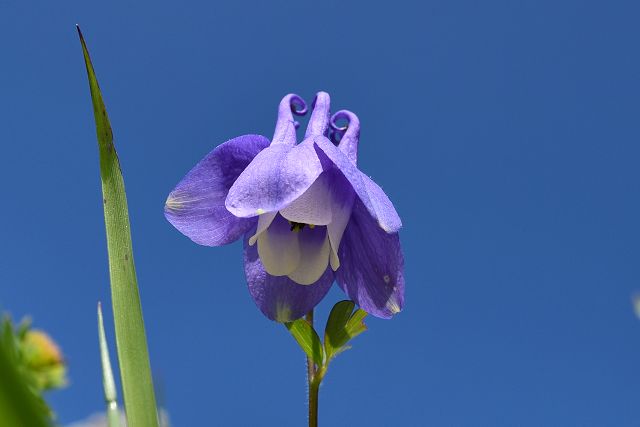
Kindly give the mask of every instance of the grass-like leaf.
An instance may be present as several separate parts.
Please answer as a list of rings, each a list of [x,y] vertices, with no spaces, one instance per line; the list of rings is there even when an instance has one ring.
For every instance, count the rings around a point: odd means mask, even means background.
[[[296,340],[299,345],[311,360],[318,366],[322,366],[324,358],[322,344],[314,328],[304,319],[299,319],[292,322],[285,323],[286,327]]]
[[[111,365],[107,341],[104,327],[102,311],[100,302],[98,305],[97,313],[98,317],[98,322],[99,342],[101,362],[103,378],[103,385],[105,401],[107,405],[107,411],[108,427],[120,427],[120,416],[117,405],[117,393]]]
[[[158,423],[157,412],[140,300],[133,257],[128,210],[123,179],[118,158],[113,141],[112,131],[100,90],[85,41],[78,27],[89,82],[97,133],[107,241],[116,342],[128,425],[136,427],[156,427]]]

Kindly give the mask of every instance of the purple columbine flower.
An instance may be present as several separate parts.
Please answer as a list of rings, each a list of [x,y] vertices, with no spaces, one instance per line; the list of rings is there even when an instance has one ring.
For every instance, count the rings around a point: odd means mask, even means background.
[[[298,125],[293,115],[305,115],[308,107],[299,96],[290,93],[280,102],[276,127],[272,142],[260,135],[243,135],[219,145],[194,167],[168,196],[164,215],[178,230],[198,244],[212,246],[228,244],[244,236],[244,267],[250,293],[260,310],[270,319],[285,322],[300,318],[319,303],[335,280],[347,295],[368,313],[381,318],[390,318],[402,309],[404,301],[403,257],[398,234],[402,222],[384,191],[356,167],[360,125],[356,114],[342,109],[330,118],[330,97],[322,91],[316,96],[304,140],[297,144],[296,131]],[[337,120],[347,120],[347,126],[337,127]],[[336,146],[328,137],[339,141]]]

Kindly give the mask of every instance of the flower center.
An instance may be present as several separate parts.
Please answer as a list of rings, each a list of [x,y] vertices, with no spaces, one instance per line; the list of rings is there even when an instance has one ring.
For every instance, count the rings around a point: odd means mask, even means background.
[[[297,232],[301,231],[303,230],[305,226],[309,226],[310,230],[315,228],[315,224],[311,224],[303,223],[292,221],[288,221],[290,225],[290,231]]]

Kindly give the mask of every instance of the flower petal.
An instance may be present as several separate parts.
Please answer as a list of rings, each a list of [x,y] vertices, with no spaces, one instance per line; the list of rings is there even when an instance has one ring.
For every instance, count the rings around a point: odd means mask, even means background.
[[[371,205],[366,207],[369,211],[378,221],[381,228],[388,233],[392,233],[396,232],[402,227],[402,223],[392,203],[384,191],[368,176],[361,172],[361,177]]]
[[[258,135],[245,135],[230,140],[218,146],[196,165],[180,182],[168,196],[165,207],[165,217],[175,228],[198,244],[210,246],[223,245],[239,239],[255,221],[235,217],[225,208],[225,199],[230,188],[236,179],[258,154],[269,145],[268,139]]]
[[[327,227],[306,227],[301,230],[291,233],[297,235],[299,243],[300,258],[297,268],[292,272],[287,274],[290,279],[301,285],[311,285],[319,279],[327,268],[331,247],[327,234]]]
[[[331,246],[330,263],[333,270],[335,271],[339,268],[340,264],[338,252],[343,234],[351,216],[353,204],[355,199],[355,193],[351,185],[340,171],[334,165],[329,171],[324,173],[330,177],[331,189],[331,203],[332,219],[331,223],[327,225],[328,235]]]
[[[244,268],[250,294],[258,307],[267,318],[281,322],[292,321],[301,317],[316,306],[328,292],[334,280],[334,274],[328,267],[316,283],[308,286],[301,286],[285,276],[276,277],[268,274],[264,269],[259,257],[256,246],[249,246],[248,239],[256,230],[245,234],[244,247]]]
[[[353,163],[357,164],[358,145],[360,134],[360,123],[358,117],[353,112],[346,110],[340,110],[331,117],[330,124],[334,132],[334,134],[341,135],[338,148],[342,150]],[[347,125],[342,127],[337,125],[338,120],[347,120]]]
[[[382,189],[363,173],[359,171],[355,165],[344,152],[337,147],[326,138],[321,136],[317,136],[313,138],[320,156],[326,156],[325,164],[329,161],[333,163],[342,173],[352,186],[361,201],[369,212],[377,221],[380,227],[388,233],[393,233],[398,231],[402,225],[401,221],[393,205]]]
[[[254,245],[258,238],[260,234],[264,232],[268,228],[275,218],[278,212],[269,212],[258,216],[258,221],[257,228],[255,233],[249,240],[249,245]]]
[[[321,174],[311,187],[300,197],[279,212],[289,221],[301,223],[327,226],[329,242],[331,247],[330,258],[332,269],[337,270],[340,264],[337,252],[339,247],[341,238],[349,220],[354,199],[355,193],[351,185],[340,171],[335,166],[330,165],[329,169]],[[258,234],[261,228],[261,221],[258,227]],[[251,239],[249,244],[253,244]]]
[[[351,215],[351,208],[353,201],[352,197],[352,203],[343,205],[333,211],[333,222],[327,226],[328,236],[331,246],[330,263],[333,270],[335,271],[339,268],[340,264],[338,253],[343,235]]]
[[[330,97],[328,93],[324,92],[318,92],[313,103],[313,110],[308,123],[304,139],[317,135],[326,135],[328,131],[330,122]]]
[[[266,271],[270,274],[276,276],[288,275],[294,271],[298,267],[301,257],[301,253],[298,236],[298,233],[291,230],[289,222],[278,214],[267,229],[267,230],[259,234],[257,244],[258,248],[258,252]]]
[[[400,245],[398,233],[389,234],[381,230],[369,214],[361,200],[355,200],[351,219],[345,231],[339,253],[341,266],[336,272],[336,278],[338,283],[348,296],[353,300],[364,310],[377,317],[384,318],[389,318],[400,311],[404,304],[404,261]]]
[[[307,110],[306,104],[302,98],[295,94],[287,94],[281,101],[279,105],[278,114],[275,131],[272,140],[272,144],[282,144],[294,145],[296,142],[296,133],[297,123],[293,116],[294,114],[300,116],[306,114]]]
[[[316,180],[302,195],[280,211],[281,215],[290,221],[301,223],[319,225],[328,225],[332,220],[331,187],[330,189],[329,174],[323,173]]]
[[[302,195],[314,182],[323,170],[315,150],[312,139],[293,146],[282,144],[272,145],[258,154],[245,170],[240,175],[229,191],[225,204],[228,210],[233,214],[239,217],[249,217],[280,210]]]

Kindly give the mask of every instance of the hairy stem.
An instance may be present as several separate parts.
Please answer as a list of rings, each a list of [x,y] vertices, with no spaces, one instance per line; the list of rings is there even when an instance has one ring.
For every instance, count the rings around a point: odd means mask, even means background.
[[[313,361],[310,357],[307,357],[307,369],[308,391],[308,396],[309,402],[308,406],[309,410],[308,416],[309,422],[309,427],[317,427],[318,423],[318,405],[319,385],[319,381],[316,381],[316,367]],[[305,319],[311,326],[313,329],[314,317],[314,312],[313,309],[306,314]]]
[[[314,381],[309,384],[309,427],[318,427],[318,404],[319,386],[319,382]]]

